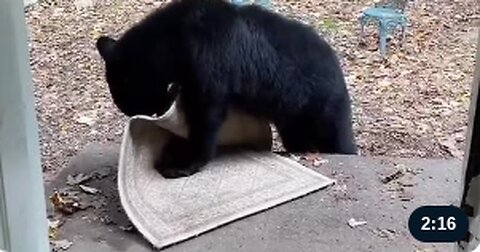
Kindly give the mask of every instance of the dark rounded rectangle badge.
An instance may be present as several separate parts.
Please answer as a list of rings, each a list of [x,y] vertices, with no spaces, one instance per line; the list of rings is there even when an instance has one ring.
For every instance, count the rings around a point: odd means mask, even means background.
[[[422,206],[413,211],[409,218],[408,224],[409,230],[413,237],[422,242],[440,242],[445,243],[452,242],[456,242],[464,238],[468,230],[469,225],[467,215],[459,208],[453,205],[447,206],[435,206]]]

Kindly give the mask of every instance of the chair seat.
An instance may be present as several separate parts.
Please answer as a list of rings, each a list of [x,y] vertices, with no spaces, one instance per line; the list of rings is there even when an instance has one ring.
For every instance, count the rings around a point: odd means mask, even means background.
[[[362,39],[364,36],[364,28],[368,21],[373,19],[377,21],[379,25],[379,33],[380,51],[382,56],[385,55],[387,43],[387,39],[388,33],[392,32],[399,24],[402,28],[402,44],[405,38],[405,32],[408,20],[402,11],[393,8],[383,7],[370,7],[363,11],[359,18],[359,21],[361,25],[361,33]]]
[[[366,9],[363,13],[363,15],[375,18],[384,19],[400,19],[404,18],[404,15],[394,9],[389,8],[375,7],[371,7]]]

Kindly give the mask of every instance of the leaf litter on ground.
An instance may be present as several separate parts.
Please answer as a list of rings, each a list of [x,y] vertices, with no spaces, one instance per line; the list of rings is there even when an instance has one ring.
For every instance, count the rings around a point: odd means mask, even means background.
[[[355,136],[362,155],[386,155],[394,157],[461,158],[467,126],[469,100],[480,15],[477,0],[452,1],[437,1],[419,0],[405,10],[409,20],[405,42],[400,45],[398,33],[391,36],[387,55],[383,60],[378,51],[378,28],[374,25],[367,25],[364,46],[360,45],[358,14],[374,3],[369,0],[352,1],[348,0],[277,0],[273,2],[275,11],[313,26],[338,52],[352,98]],[[127,117],[121,114],[112,102],[104,76],[104,65],[93,44],[99,35],[119,35],[134,23],[155,9],[165,4],[163,0],[143,1],[139,0],[119,1],[110,0],[100,1],[77,1],[81,7],[76,6],[75,2],[62,0],[48,0],[27,8],[26,15],[30,35],[30,54],[40,131],[42,164],[47,178],[66,166],[71,157],[90,142],[119,143]],[[275,133],[274,149],[281,149],[280,139]],[[444,139],[457,134],[454,141]]]

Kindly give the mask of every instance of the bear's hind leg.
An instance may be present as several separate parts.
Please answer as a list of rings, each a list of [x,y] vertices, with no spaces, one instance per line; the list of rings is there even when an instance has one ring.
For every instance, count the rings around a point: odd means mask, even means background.
[[[282,141],[284,147],[288,152],[297,153],[303,153],[315,150],[314,142],[313,133],[309,126],[310,125],[305,124],[304,122],[292,119],[291,121],[279,122],[275,123],[277,129]]]
[[[315,130],[314,134],[312,136],[315,140],[315,145],[318,152],[328,154],[357,154],[357,149],[354,138],[351,120],[349,115],[347,115],[340,113],[327,117],[317,117],[312,119],[311,123]]]

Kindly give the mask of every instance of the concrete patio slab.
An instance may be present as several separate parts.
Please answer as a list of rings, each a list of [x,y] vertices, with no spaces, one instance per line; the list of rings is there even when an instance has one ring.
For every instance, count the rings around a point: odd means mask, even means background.
[[[163,251],[341,251],[449,251],[450,244],[422,244],[413,239],[407,229],[408,217],[414,209],[422,205],[459,203],[462,163],[458,160],[434,160],[375,158],[351,156],[324,156],[325,161],[313,169],[337,180],[337,184],[331,187],[263,212],[224,226],[200,236],[164,249]],[[153,251],[152,247],[134,230],[128,230],[130,223],[121,208],[116,191],[116,169],[119,145],[91,145],[72,159],[70,166],[59,174],[56,179],[47,185],[47,192],[50,196],[56,188],[64,188],[67,175],[80,173],[89,174],[96,171],[100,178],[89,181],[87,185],[101,190],[101,196],[91,196],[99,198],[100,204],[95,204],[97,209],[88,209],[62,218],[66,221],[59,229],[58,239],[66,239],[74,243],[67,251],[76,252],[111,252],[115,251],[138,252]],[[352,218],[368,222],[368,224],[352,228],[347,223]],[[402,170],[401,176],[390,182],[381,180]],[[53,211],[49,208],[49,213],[53,216]]]

